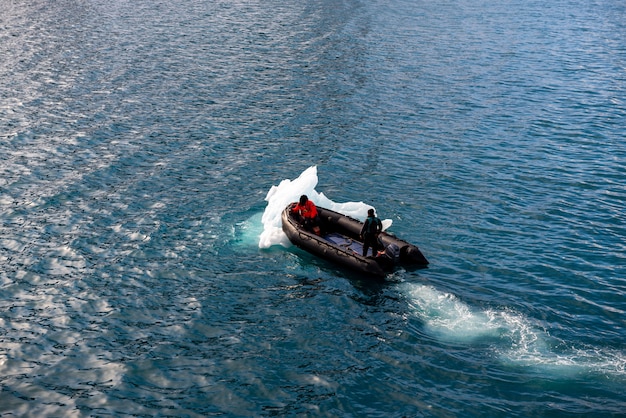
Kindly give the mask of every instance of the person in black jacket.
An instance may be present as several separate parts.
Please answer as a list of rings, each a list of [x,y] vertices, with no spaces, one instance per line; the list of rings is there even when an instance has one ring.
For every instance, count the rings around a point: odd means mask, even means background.
[[[378,242],[378,237],[382,229],[382,224],[379,218],[375,216],[375,213],[373,209],[368,209],[368,216],[364,223],[360,233],[361,237],[363,240],[363,257],[367,256],[367,253],[370,247],[372,248],[372,252],[373,256],[377,255],[379,243]]]

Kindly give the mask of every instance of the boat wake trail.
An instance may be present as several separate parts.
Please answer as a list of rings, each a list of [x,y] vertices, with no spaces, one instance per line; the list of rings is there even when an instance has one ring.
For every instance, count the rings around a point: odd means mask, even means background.
[[[456,343],[482,345],[487,344],[506,365],[529,368],[536,372],[564,378],[587,375],[611,376],[626,380],[626,355],[622,351],[593,347],[575,348],[566,342],[550,336],[548,331],[533,323],[531,319],[510,310],[475,310],[452,294],[439,291],[431,286],[409,283],[401,283],[402,290],[407,298],[410,313],[423,322],[425,332],[442,341]]]

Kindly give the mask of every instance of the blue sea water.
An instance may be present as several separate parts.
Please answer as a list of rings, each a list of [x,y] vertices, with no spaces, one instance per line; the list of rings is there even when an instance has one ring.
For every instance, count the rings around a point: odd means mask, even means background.
[[[398,417],[625,416],[626,407],[626,22],[626,3],[617,0],[493,1],[463,0],[234,1],[0,0],[0,415],[41,417],[142,416],[389,416]],[[298,195],[302,189],[316,198],[357,212],[371,204],[396,234],[418,245],[431,263],[427,270],[400,270],[379,282],[331,265],[289,245],[281,234],[271,203]]]

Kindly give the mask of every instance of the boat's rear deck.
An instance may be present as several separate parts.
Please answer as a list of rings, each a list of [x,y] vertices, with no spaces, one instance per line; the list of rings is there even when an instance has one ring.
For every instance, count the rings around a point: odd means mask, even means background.
[[[362,242],[355,240],[336,232],[331,232],[323,236],[324,239],[334,244],[351,250],[357,254],[362,256],[363,246]],[[370,248],[368,251],[368,255],[372,255],[372,251]]]

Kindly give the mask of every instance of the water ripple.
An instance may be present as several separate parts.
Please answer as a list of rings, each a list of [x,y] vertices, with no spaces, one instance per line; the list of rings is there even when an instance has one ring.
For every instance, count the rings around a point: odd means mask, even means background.
[[[469,416],[468,403],[491,416],[623,414],[626,210],[625,90],[624,5],[619,2],[567,0],[495,4],[465,0],[454,2],[405,1],[381,2],[212,1],[88,2],[38,0],[28,3],[0,3],[0,264],[0,412],[25,416],[160,415],[326,415]],[[432,263],[427,270],[394,272],[385,283],[372,283],[295,249],[257,249],[265,197],[270,187],[315,165],[319,168],[319,190],[335,201],[362,201],[393,221],[393,232],[419,245]]]

